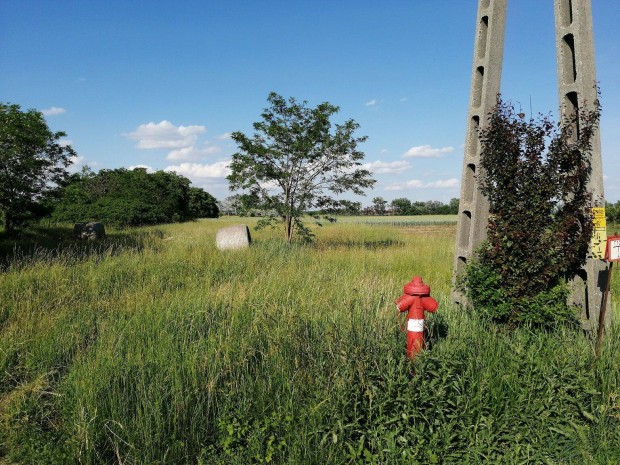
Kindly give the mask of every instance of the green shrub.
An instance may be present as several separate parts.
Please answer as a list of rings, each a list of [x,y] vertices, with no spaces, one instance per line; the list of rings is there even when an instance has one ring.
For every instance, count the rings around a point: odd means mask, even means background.
[[[557,125],[548,117],[526,119],[523,113],[517,114],[512,104],[502,102],[499,97],[497,105],[488,116],[487,124],[480,130],[479,136],[482,148],[479,181],[482,192],[488,198],[490,215],[487,230],[488,242],[478,250],[478,261],[466,271],[465,286],[474,308],[495,320],[514,324],[521,323],[548,324],[573,319],[573,311],[565,302],[568,294],[566,281],[572,278],[585,263],[593,228],[592,213],[593,200],[588,188],[592,142],[600,117],[600,108],[597,100],[592,111],[582,106],[578,115]]]
[[[59,222],[68,222],[99,221],[109,225],[130,226],[167,223],[190,220],[201,217],[218,217],[219,211],[215,199],[202,189],[190,186],[190,180],[176,174],[162,171],[151,173],[142,168],[132,170],[122,169],[102,170],[95,174],[87,169],[80,173],[72,175],[62,189],[60,199],[52,203],[53,210],[52,219]]]
[[[471,264],[468,268],[464,283],[468,297],[476,311],[486,318],[495,322],[506,323],[512,325],[520,324],[540,326],[549,326],[558,323],[573,323],[577,322],[578,308],[567,304],[569,290],[567,282],[561,281],[550,289],[546,291],[542,291],[532,296],[510,296],[504,287],[501,277],[491,266],[478,261]]]

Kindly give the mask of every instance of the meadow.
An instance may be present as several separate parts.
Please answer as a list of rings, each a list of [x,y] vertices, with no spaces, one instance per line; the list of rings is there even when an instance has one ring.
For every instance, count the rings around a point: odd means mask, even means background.
[[[313,244],[285,246],[280,230],[252,231],[254,242],[247,251],[218,252],[213,239],[218,228],[242,222],[253,225],[253,218],[228,218],[110,232],[108,238],[100,243],[75,244],[70,238],[70,227],[24,238],[22,249],[1,242],[0,301],[0,464],[519,464],[620,464],[620,271],[612,280],[614,323],[606,334],[600,359],[594,360],[594,339],[577,328],[565,326],[545,331],[533,328],[506,330],[452,305],[450,298],[455,224],[431,218],[413,217],[369,225],[351,218],[321,227]],[[441,306],[428,320],[429,348],[412,363],[405,358],[405,337],[399,328],[394,302],[413,275],[422,276]]]

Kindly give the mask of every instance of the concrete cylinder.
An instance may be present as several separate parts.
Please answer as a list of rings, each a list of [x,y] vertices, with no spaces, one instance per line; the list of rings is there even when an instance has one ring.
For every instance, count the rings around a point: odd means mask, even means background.
[[[226,227],[219,229],[216,235],[216,245],[219,250],[232,250],[243,249],[249,247],[251,240],[250,232],[248,226],[244,224]]]

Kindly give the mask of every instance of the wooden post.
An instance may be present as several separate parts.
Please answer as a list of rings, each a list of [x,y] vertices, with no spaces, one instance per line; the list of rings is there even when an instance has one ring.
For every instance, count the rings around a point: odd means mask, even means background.
[[[595,348],[595,359],[599,359],[600,353],[604,331],[606,317],[607,305],[609,297],[609,294],[611,279],[613,264],[613,262],[610,262],[607,273],[607,278],[606,283],[605,290],[603,294],[603,300],[599,317],[598,324],[598,330],[596,343]]]

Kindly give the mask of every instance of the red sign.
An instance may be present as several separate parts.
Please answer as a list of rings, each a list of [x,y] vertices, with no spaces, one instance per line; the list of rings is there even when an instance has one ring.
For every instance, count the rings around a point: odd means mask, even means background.
[[[606,260],[610,262],[620,261],[620,235],[618,236],[611,236],[607,238]]]

